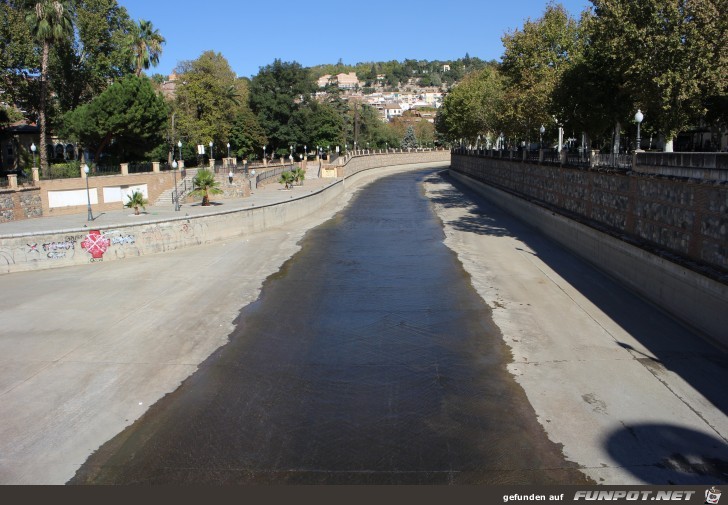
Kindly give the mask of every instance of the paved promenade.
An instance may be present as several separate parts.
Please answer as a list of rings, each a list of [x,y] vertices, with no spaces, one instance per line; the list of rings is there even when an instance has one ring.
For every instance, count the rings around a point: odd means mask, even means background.
[[[92,205],[93,221],[89,223],[87,209],[75,214],[52,216],[0,223],[0,238],[7,235],[41,234],[83,228],[117,226],[125,224],[138,224],[188,216],[197,216],[237,210],[254,206],[263,206],[277,203],[309,193],[334,183],[337,179],[328,178],[306,179],[303,186],[297,186],[290,190],[284,190],[282,185],[276,182],[270,182],[257,188],[250,197],[221,199],[212,194],[211,199],[214,205],[203,207],[200,203],[182,204],[180,211],[175,211],[172,205],[162,206],[148,205],[145,211],[140,210],[141,216],[134,215],[133,209],[123,208],[113,211],[96,212]]]

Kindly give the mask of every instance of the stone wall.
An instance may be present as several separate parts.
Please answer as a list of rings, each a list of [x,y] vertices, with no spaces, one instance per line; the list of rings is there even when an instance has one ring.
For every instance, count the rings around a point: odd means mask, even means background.
[[[566,167],[546,166],[529,163],[452,154],[452,169],[475,179],[525,198],[637,244],[658,249],[695,263],[697,268],[704,264],[715,268],[724,274],[728,273],[728,185],[715,181],[703,181],[590,170]]]
[[[4,222],[27,219],[42,216],[42,202],[40,189],[36,187],[23,187],[15,189],[5,189],[0,192],[0,222]]]

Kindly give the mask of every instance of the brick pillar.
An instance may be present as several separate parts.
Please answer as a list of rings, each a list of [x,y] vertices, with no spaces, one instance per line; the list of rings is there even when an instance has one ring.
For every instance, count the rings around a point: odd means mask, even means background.
[[[34,184],[39,182],[40,179],[39,175],[39,171],[38,167],[32,167],[32,179]]]
[[[156,161],[154,162],[152,162],[152,171],[155,173],[159,173],[160,171],[160,162]]]
[[[120,163],[121,170],[121,174],[123,175],[127,175],[129,174],[128,167],[129,169],[129,164],[127,163],[122,163],[121,165]]]

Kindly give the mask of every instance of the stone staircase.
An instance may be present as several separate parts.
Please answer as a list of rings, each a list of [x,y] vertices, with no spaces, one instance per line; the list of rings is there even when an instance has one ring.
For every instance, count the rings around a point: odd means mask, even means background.
[[[306,162],[305,178],[306,180],[315,179],[319,179],[320,169],[320,162],[316,161]]]
[[[178,177],[177,184],[179,191],[180,204],[184,201],[184,197],[190,191],[193,186],[192,181],[197,173],[198,168],[185,168],[186,175],[183,179]],[[162,192],[155,202],[153,206],[164,207],[174,207],[173,197],[174,187]],[[186,186],[187,191],[184,190]]]

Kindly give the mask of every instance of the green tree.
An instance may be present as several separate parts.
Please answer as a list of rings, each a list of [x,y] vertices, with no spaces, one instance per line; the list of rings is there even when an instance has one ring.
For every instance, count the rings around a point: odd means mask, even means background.
[[[506,86],[501,119],[501,128],[506,136],[516,136],[525,140],[536,137],[541,124],[548,126],[553,123],[554,106],[552,100],[553,94],[560,81],[562,75],[575,61],[579,61],[583,48],[580,38],[579,25],[560,4],[549,3],[543,16],[535,21],[527,20],[522,29],[505,34],[502,38],[505,50],[502,59],[501,71],[506,78]]]
[[[27,12],[22,6],[14,2],[0,2],[0,88],[3,92],[2,101],[11,105],[33,113],[37,108],[34,98],[39,94],[34,79],[29,79],[29,74],[33,74],[40,66],[40,58],[35,49],[35,44],[28,24],[25,19]]]
[[[465,77],[462,82],[455,86],[445,98],[436,118],[436,129],[440,137],[450,142],[460,138],[469,139],[473,144],[478,135],[487,136],[499,129],[501,121],[501,112],[504,108],[504,85],[503,78],[495,66],[489,66],[480,71],[472,73]]]
[[[197,196],[202,196],[202,206],[210,206],[210,194],[220,194],[224,192],[219,187],[219,182],[216,181],[214,173],[207,169],[199,169],[193,180],[193,190],[190,194]]]
[[[301,136],[297,139],[299,144],[301,143],[308,146],[323,146],[340,145],[344,143],[344,120],[342,116],[332,105],[315,101],[311,101],[300,107],[292,119],[295,129],[301,132]]]
[[[409,149],[417,147],[417,140],[413,126],[409,125],[405,134],[402,140],[400,146],[403,149]]]
[[[665,150],[671,151],[673,138],[705,114],[705,97],[725,92],[725,57],[726,37],[725,2],[717,0],[646,0],[640,3],[627,0],[592,0],[594,7],[594,18],[589,30],[591,63],[598,69],[609,89],[616,91],[621,99],[609,112],[616,118],[615,133],[621,129],[620,121],[632,117],[638,107],[645,113],[645,123],[654,125],[666,138]]]
[[[244,158],[249,158],[257,153],[261,152],[262,146],[267,145],[267,138],[256,117],[249,108],[245,107],[242,111],[237,114],[234,118],[230,132],[230,141],[233,151],[237,157]]]
[[[315,82],[308,71],[296,62],[289,63],[276,59],[274,63],[260,69],[259,73],[253,78],[250,87],[250,107],[257,117],[266,134],[273,152],[285,149],[293,142],[300,143],[303,133],[300,129],[300,124],[291,120],[300,108],[309,100],[316,87]]]
[[[143,69],[147,69],[158,64],[160,55],[162,51],[162,46],[165,42],[165,40],[149,20],[139,20],[139,24],[134,24],[129,34],[129,38],[128,42],[135,69],[136,75],[140,76]]]
[[[31,34],[42,46],[39,116],[40,136],[40,162],[42,171],[45,175],[48,170],[47,135],[46,110],[46,103],[48,91],[48,69],[50,49],[53,44],[72,36],[73,32],[73,24],[69,2],[58,0],[45,0],[32,3],[32,10],[26,14],[26,19],[30,26]]]
[[[116,152],[125,155],[127,159],[142,156],[146,150],[160,142],[167,115],[167,106],[163,98],[154,88],[149,79],[131,75],[115,83],[89,103],[79,107],[64,116],[65,133],[87,146],[95,149],[95,159],[98,163],[100,155],[113,139]]]
[[[176,122],[175,127],[186,145],[207,145],[212,140],[214,148],[220,149],[229,142],[233,143],[230,135],[235,117],[245,109],[248,94],[246,81],[237,78],[226,59],[219,53],[207,50],[196,60],[182,62],[177,66],[178,83],[175,108],[176,112]]]
[[[114,0],[76,0],[73,12],[76,31],[74,37],[64,40],[58,44],[50,62],[54,96],[56,96],[58,113],[61,114],[88,102],[103,91],[113,82],[133,72],[133,67],[130,61],[126,40],[133,24],[126,10]]]
[[[128,200],[125,204],[125,208],[134,208],[135,212],[135,215],[140,215],[139,208],[140,207],[145,210],[148,200],[144,198],[142,191],[134,191],[128,196]]]

